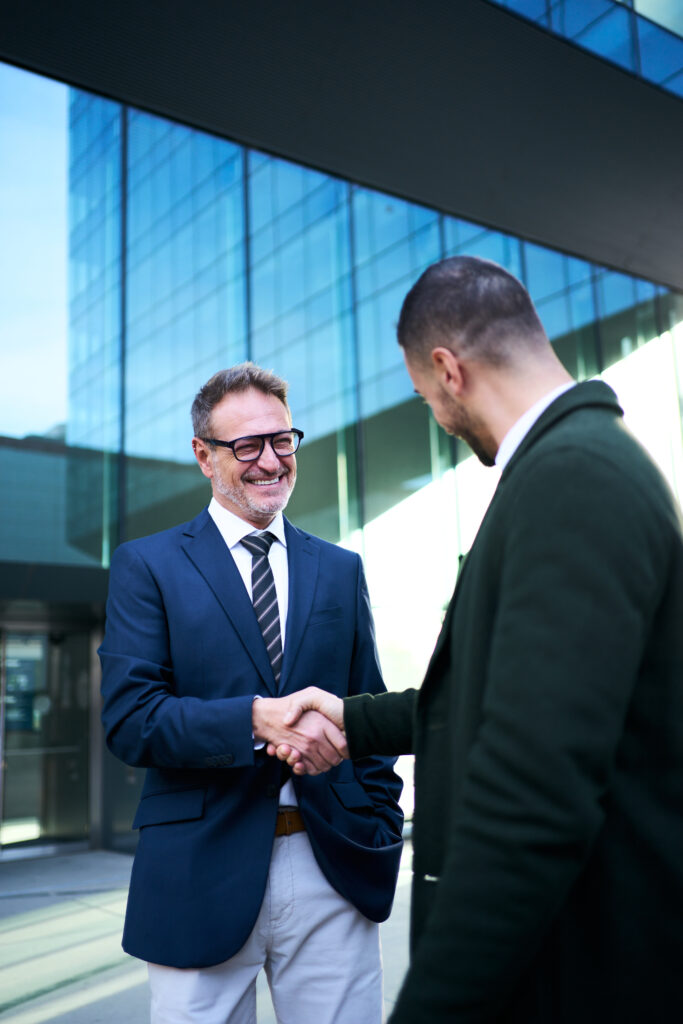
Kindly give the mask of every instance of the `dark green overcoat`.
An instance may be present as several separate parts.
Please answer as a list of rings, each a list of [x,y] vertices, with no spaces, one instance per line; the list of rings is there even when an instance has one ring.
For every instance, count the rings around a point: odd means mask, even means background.
[[[649,1024],[683,1020],[683,543],[678,510],[661,473],[623,425],[615,394],[601,382],[587,382],[561,395],[539,418],[507,466],[459,578],[421,690],[346,701],[345,720],[352,755],[416,753],[411,965],[390,1024],[437,1024],[492,1021],[531,1024]],[[425,543],[439,545],[432,533]]]

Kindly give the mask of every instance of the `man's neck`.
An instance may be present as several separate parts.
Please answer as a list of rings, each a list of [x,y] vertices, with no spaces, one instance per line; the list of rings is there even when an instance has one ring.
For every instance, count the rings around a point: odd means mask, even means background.
[[[568,386],[574,383],[573,379],[559,362],[545,372],[533,374],[525,373],[513,375],[505,372],[494,373],[482,384],[480,396],[480,406],[484,411],[484,418],[491,435],[498,447],[509,432],[523,415],[548,394],[561,386]]]

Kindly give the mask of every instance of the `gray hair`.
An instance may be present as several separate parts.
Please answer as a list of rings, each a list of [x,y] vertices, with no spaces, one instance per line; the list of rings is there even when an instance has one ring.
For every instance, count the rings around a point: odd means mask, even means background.
[[[276,375],[272,371],[263,369],[249,360],[220,371],[213,375],[198,392],[192,404],[191,412],[194,435],[198,437],[207,436],[211,430],[211,414],[216,405],[228,394],[243,392],[253,388],[267,395],[272,395],[279,399],[289,412],[287,397],[288,386],[286,381]]]

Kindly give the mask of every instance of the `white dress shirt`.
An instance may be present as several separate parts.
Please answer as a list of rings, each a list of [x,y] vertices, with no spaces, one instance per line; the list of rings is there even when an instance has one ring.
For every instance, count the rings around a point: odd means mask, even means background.
[[[241,543],[243,538],[253,533],[262,532],[221,505],[216,499],[212,498],[208,507],[208,511],[231,553],[251,601],[252,596],[251,573],[252,555]],[[284,653],[288,602],[288,567],[284,521],[282,512],[278,512],[266,530],[277,538],[271,545],[268,558],[274,579],[279,610],[282,644],[282,648]]]
[[[243,538],[253,533],[261,532],[222,505],[213,497],[208,507],[208,512],[218,529],[232,556],[243,581],[250,601],[252,597],[251,575],[252,555],[241,543]],[[286,537],[282,512],[278,512],[266,529],[276,537],[269,550],[269,561],[274,579],[279,610],[282,645],[284,655],[288,604],[288,567]],[[292,782],[288,781],[280,790],[280,806],[297,806],[297,800]],[[256,743],[256,749],[262,748],[265,744]]]
[[[564,392],[575,386],[575,382],[571,381],[557,387],[549,392],[536,402],[517,420],[506,434],[500,444],[495,459],[495,464],[502,472],[529,431],[545,410]]]

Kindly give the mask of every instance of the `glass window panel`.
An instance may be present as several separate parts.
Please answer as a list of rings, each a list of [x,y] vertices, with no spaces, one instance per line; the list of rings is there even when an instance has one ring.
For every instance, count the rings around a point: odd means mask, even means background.
[[[463,255],[470,255],[493,260],[503,266],[516,277],[521,278],[520,245],[518,240],[497,232],[486,231],[466,244]]]
[[[630,70],[634,70],[633,47],[631,37],[631,23],[629,11],[614,7],[611,12],[592,25],[583,32],[574,37],[578,43],[621,66]]]
[[[434,218],[427,223],[416,233],[410,238],[411,262],[411,269],[416,279],[431,263],[441,259],[441,241],[438,218]]]
[[[3,815],[0,824],[0,843],[12,846],[36,841],[85,840],[89,829],[88,787],[89,765],[89,637],[87,632],[69,632],[45,635],[24,633],[7,634],[0,653],[4,655],[3,675],[6,680],[6,697],[3,769]]]
[[[667,80],[665,84],[667,89],[679,96],[683,97],[683,72]]]
[[[533,301],[537,302],[546,297],[560,292],[565,286],[565,258],[557,252],[527,242],[523,243],[526,274],[526,285]]]
[[[593,321],[596,319],[596,315],[594,298],[592,286],[590,283],[572,288],[569,294],[569,300],[571,312],[571,320],[573,328],[580,327]]]
[[[635,298],[634,280],[628,276],[615,272],[604,272],[598,276],[598,290],[600,306],[600,315],[608,316],[627,307],[633,306]]]
[[[683,36],[683,7],[678,0],[633,0],[633,6],[639,14],[660,24],[674,33]]]
[[[283,160],[274,160],[272,165],[276,208],[280,214],[302,200],[304,193],[305,169]]]
[[[602,17],[613,9],[612,0],[562,0],[551,5],[551,27],[556,31],[572,38]]]
[[[410,205],[396,198],[360,189],[353,192],[354,225],[356,236],[356,249],[357,259],[361,261],[372,254],[377,254],[387,249],[410,233]],[[363,230],[363,218],[368,219],[367,230]]]
[[[566,272],[568,284],[572,285],[580,283],[590,279],[592,272],[592,266],[589,262],[570,256],[565,256],[565,263]]]
[[[280,275],[281,287],[280,295],[283,309],[289,309],[303,301],[306,292],[305,283],[304,254],[304,241],[300,235],[288,245],[282,248],[278,255],[278,266]]]
[[[565,294],[536,304],[539,316],[549,338],[553,339],[566,333],[570,327],[570,318],[569,305]]]
[[[306,224],[310,224],[333,213],[343,200],[344,196],[344,191],[340,182],[334,179],[330,178],[305,198],[305,216]]]
[[[683,69],[683,40],[649,21],[638,17],[637,26],[640,54],[641,71],[644,77],[658,83],[663,82]]]
[[[546,0],[503,0],[501,5],[543,25],[547,25],[547,7]]]

